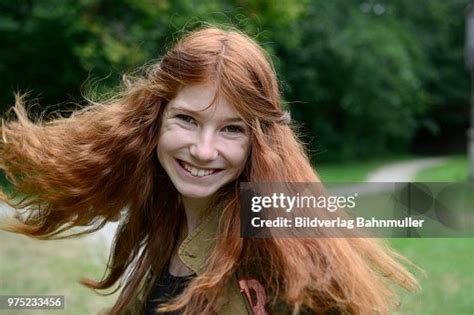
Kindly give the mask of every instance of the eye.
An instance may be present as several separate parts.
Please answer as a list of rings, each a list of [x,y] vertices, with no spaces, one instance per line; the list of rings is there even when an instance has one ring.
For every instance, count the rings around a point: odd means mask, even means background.
[[[230,125],[225,127],[224,126],[224,131],[230,133],[244,133],[244,131],[245,131],[243,127],[235,125]]]
[[[182,114],[179,114],[174,117],[181,121],[185,123],[192,124],[195,122],[194,118],[193,118],[190,116]]]

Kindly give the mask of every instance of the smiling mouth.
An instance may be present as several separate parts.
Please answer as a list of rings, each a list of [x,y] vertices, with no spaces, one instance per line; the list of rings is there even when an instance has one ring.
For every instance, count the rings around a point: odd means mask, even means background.
[[[186,171],[191,175],[195,177],[204,177],[212,175],[222,170],[220,169],[203,169],[197,168],[188,164],[181,160],[177,160],[179,165]]]

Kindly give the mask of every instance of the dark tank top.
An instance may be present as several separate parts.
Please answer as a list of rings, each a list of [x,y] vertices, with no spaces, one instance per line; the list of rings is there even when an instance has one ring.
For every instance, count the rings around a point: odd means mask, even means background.
[[[174,276],[169,273],[169,263],[163,269],[160,275],[156,280],[147,298],[143,315],[177,315],[182,314],[178,311],[172,312],[160,313],[156,313],[155,310],[159,304],[166,302],[182,293],[191,279],[197,275],[193,274],[188,276]]]

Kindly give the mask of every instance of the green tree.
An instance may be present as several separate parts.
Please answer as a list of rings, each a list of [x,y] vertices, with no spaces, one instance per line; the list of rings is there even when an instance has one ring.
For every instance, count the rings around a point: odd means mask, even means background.
[[[316,157],[321,160],[347,159],[386,152],[390,149],[401,149],[408,143],[417,125],[416,116],[425,110],[424,96],[417,70],[418,65],[424,62],[421,47],[410,35],[406,27],[402,25],[388,12],[377,14],[364,13],[361,9],[359,1],[313,1],[308,5],[305,16],[293,26],[292,33],[300,31],[299,41],[281,44],[278,51],[285,61],[283,68],[283,76],[287,81],[287,97],[291,100],[302,100],[302,104],[295,104],[294,109],[296,118],[304,122],[309,132],[316,139],[311,144]]]
[[[165,44],[179,38],[183,29],[192,29],[203,21],[231,24],[253,35],[273,57],[282,84],[285,100],[289,103],[295,119],[302,122],[317,161],[351,159],[407,149],[415,136],[425,133],[441,134],[467,124],[467,112],[469,81],[463,66],[464,10],[469,0],[444,1],[428,0],[423,2],[403,0],[392,2],[381,0],[299,0],[284,2],[273,0],[211,0],[206,2],[186,0],[65,0],[21,1],[5,0],[0,3],[0,35],[4,47],[0,51],[0,109],[4,110],[13,103],[13,91],[32,91],[31,97],[39,96],[42,105],[56,104],[67,100],[80,101],[85,81],[99,82],[99,91],[106,91],[120,82],[121,75],[160,57],[167,48]]]

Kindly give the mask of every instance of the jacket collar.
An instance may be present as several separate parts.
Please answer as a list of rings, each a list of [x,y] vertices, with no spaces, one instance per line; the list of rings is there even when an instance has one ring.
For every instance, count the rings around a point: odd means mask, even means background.
[[[208,259],[216,245],[219,232],[219,215],[220,211],[214,210],[205,216],[193,232],[189,234],[179,247],[178,254],[184,264],[198,275],[203,274],[208,264]],[[248,305],[247,305],[238,284],[237,277],[233,276],[228,284],[225,288],[223,294],[223,303],[218,313],[224,315],[230,314],[235,315],[244,315],[251,314],[248,310]]]
[[[186,238],[179,247],[178,254],[184,264],[198,275],[202,274],[205,270],[207,265],[207,260],[211,255],[211,253],[215,247],[217,242],[219,221],[219,211],[213,210],[204,217],[195,229]]]

